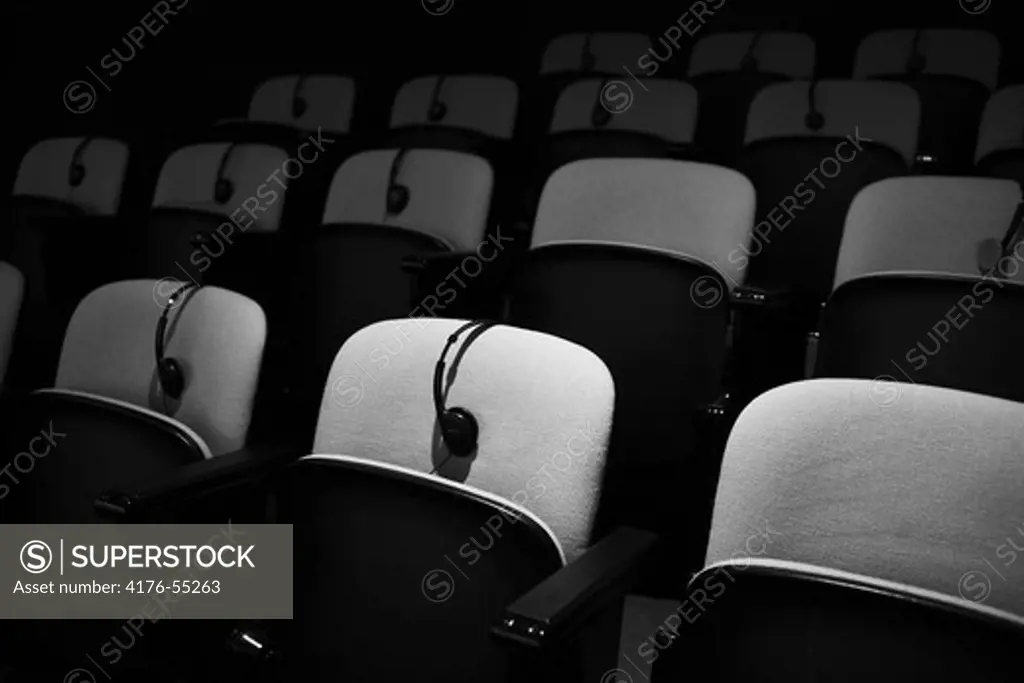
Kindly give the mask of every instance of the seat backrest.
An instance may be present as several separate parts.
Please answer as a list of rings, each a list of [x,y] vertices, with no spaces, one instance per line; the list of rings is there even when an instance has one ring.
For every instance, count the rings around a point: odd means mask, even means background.
[[[515,82],[509,79],[495,76],[471,75],[455,75],[451,76],[426,76],[409,81],[398,91],[391,111],[391,128],[413,125],[434,125],[454,127],[472,130],[498,139],[509,140],[513,135],[518,107],[519,90]],[[444,116],[435,122],[430,117],[435,88],[437,88],[437,101],[444,105]],[[439,88],[438,81],[444,79]]]
[[[755,62],[758,72],[774,74],[794,79],[808,79],[813,77],[816,61],[816,47],[813,39],[805,33],[768,31],[763,33],[747,32],[735,32],[712,34],[700,38],[693,47],[689,64],[688,76],[692,78],[706,74],[740,71],[744,60],[749,51]],[[750,52],[753,40],[757,41]]]
[[[532,247],[569,242],[606,242],[668,251],[708,263],[724,274],[730,288],[742,282],[742,271],[727,260],[728,254],[739,246],[749,244],[755,208],[754,190],[749,180],[735,171],[720,166],[661,159],[590,159],[565,165],[552,174],[543,191],[532,238]]]
[[[916,157],[920,111],[918,96],[911,87],[903,84],[872,81],[827,80],[812,83],[805,81],[779,83],[765,88],[753,100],[748,116],[745,145],[765,139],[814,136],[844,138],[859,131],[859,137],[876,144],[886,146],[900,153],[910,166]],[[808,128],[806,118],[809,111],[809,90],[813,85],[815,108],[824,116],[824,126],[817,132]]]
[[[490,208],[494,177],[491,165],[483,158],[465,153],[442,150],[405,150],[400,161],[395,180],[409,189],[409,201],[403,211],[392,215],[387,212],[387,198],[392,170],[400,150],[377,150],[354,155],[339,168],[332,181],[323,216],[323,223],[378,223],[426,233],[447,243],[456,250],[468,251],[475,248],[483,237]]]
[[[975,161],[979,162],[990,153],[1009,149],[1024,150],[1024,84],[1004,88],[992,95],[985,107],[980,127]]]
[[[0,386],[2,388],[6,369],[12,347],[22,299],[24,284],[23,277],[19,270],[7,263],[0,261]]]
[[[646,79],[643,83],[644,89],[616,90],[612,83],[599,79],[585,79],[570,84],[561,94],[556,104],[551,129],[552,133],[583,130],[623,130],[644,132],[661,137],[672,143],[692,143],[697,120],[698,98],[696,89],[688,83],[664,79]],[[605,126],[599,127],[594,122],[595,107],[605,107],[611,115]]]
[[[589,50],[593,57],[593,68],[589,73],[610,74],[620,74],[624,65],[632,64],[651,47],[650,36],[638,33],[594,33],[589,35],[590,41]],[[584,72],[587,34],[575,33],[560,36],[551,41],[544,52],[540,72],[542,76],[568,72]]]
[[[86,137],[46,139],[32,147],[21,161],[13,191],[13,196],[26,196],[57,200],[73,205],[92,215],[112,216],[117,214],[128,163],[129,151],[125,142],[104,138],[90,139],[81,152],[80,160],[85,172],[79,185],[73,187],[69,177],[76,150]]]
[[[254,232],[275,232],[279,229],[287,186],[294,181],[287,178],[286,173],[296,173],[295,167],[289,163],[287,170],[282,168],[289,158],[281,148],[258,144],[240,144],[233,147],[228,143],[194,145],[180,149],[171,154],[162,167],[153,202],[153,208],[180,208],[198,210],[230,217],[234,212],[239,220],[254,220],[250,228]],[[224,203],[217,203],[215,193],[219,169],[226,154],[230,155],[224,163],[223,177],[232,183],[233,191]],[[254,212],[248,215],[246,206]]]
[[[923,75],[957,76],[980,83],[990,90],[994,90],[998,82],[1001,49],[999,39],[988,31],[953,29],[935,29],[920,31],[918,48],[924,59]],[[883,30],[868,35],[861,41],[856,54],[853,78],[859,79],[900,76],[906,74],[908,62],[912,53],[915,30]]]
[[[424,472],[437,471],[439,477],[488,491],[529,509],[550,526],[571,562],[588,544],[598,501],[614,402],[614,386],[608,369],[595,354],[575,344],[548,335],[503,325],[492,327],[475,337],[467,331],[448,353],[444,374],[445,405],[470,410],[479,424],[478,449],[467,458],[450,457],[438,430],[433,394],[435,366],[449,336],[465,321],[428,318],[377,322],[349,338],[338,353],[325,387],[313,452],[361,457]]]
[[[848,213],[837,265],[834,289],[851,279],[866,275],[888,273],[942,274],[980,276],[978,248],[986,241],[1002,241],[1022,200],[1020,187],[1013,181],[996,179],[957,177],[905,177],[884,180],[868,186],[857,195]],[[1024,282],[1024,266],[1007,270],[1013,281]]]
[[[248,114],[249,120],[262,122],[283,124],[297,129],[314,131],[321,127],[326,131],[349,133],[356,95],[356,85],[352,78],[333,75],[290,75],[270,79],[260,84],[252,98]],[[300,116],[296,117],[294,108],[296,96],[306,103]]]
[[[161,393],[156,373],[155,340],[156,326],[172,295],[181,284],[167,279],[126,281],[106,285],[87,295],[74,313],[65,336],[55,385],[57,389],[85,392],[125,402],[168,415],[193,429],[203,438],[213,456],[233,451],[244,446],[266,337],[266,320],[260,306],[246,297],[215,287],[203,288],[176,299],[168,316],[165,357],[177,359],[185,371],[186,389],[178,402]]]
[[[992,582],[987,604],[1024,616],[1024,582],[1014,580],[1004,552],[1009,539],[1022,543],[1020,492],[1024,484],[1024,404],[944,388],[866,380],[822,379],[788,384],[761,395],[742,412],[731,433],[723,460],[706,560],[709,565],[732,558],[752,533],[770,535],[770,542],[756,544],[762,557],[808,563],[902,583],[954,596],[976,589],[962,584],[968,573],[983,572]]]

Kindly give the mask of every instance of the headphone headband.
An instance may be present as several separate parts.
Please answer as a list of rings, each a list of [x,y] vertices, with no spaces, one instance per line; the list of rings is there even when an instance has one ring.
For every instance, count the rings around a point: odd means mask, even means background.
[[[581,55],[581,72],[588,73],[594,70],[596,66],[596,58],[592,50],[592,44],[593,34],[587,32],[584,37]]]
[[[826,123],[826,119],[817,107],[816,96],[816,89],[819,81],[813,80],[809,83],[808,92],[808,113],[805,117],[805,123],[808,128],[813,131],[819,131],[823,129]]]
[[[909,55],[905,66],[905,70],[908,74],[916,76],[922,72],[926,66],[926,57],[921,51],[921,41],[923,34],[923,30],[919,29],[914,31]]]
[[[308,107],[308,103],[302,95],[302,90],[308,76],[305,74],[299,74],[297,78],[293,93],[292,106],[292,117],[297,119],[302,117],[305,113]]]
[[[763,36],[763,32],[757,30],[754,34],[741,61],[741,70],[750,72],[758,70],[758,63],[754,53],[760,41]]]
[[[1008,257],[1015,249],[1018,244],[1024,240],[1024,196],[1018,205],[1007,231],[1001,242],[1002,256],[1004,258]],[[1024,194],[1024,185],[1022,185],[1022,194]]]
[[[399,183],[399,177],[405,158],[410,150],[402,147],[397,153],[393,160],[390,168],[388,186],[386,194],[386,202],[384,219],[402,213],[408,205],[411,195],[408,186]]]
[[[179,298],[187,295],[188,291],[194,289],[198,290],[201,286],[193,282],[183,284],[170,295],[157,323],[154,342],[157,375],[161,390],[164,395],[174,400],[178,400],[184,392],[185,384],[184,372],[179,362],[172,358],[165,358],[166,342],[166,330],[168,325],[170,313]]]
[[[214,194],[215,201],[220,204],[226,204],[234,193],[234,183],[224,175],[228,163],[231,157],[232,152],[239,143],[235,142],[231,142],[223,154],[219,163],[215,181]]]
[[[428,112],[428,120],[432,123],[436,123],[444,119],[448,112],[447,106],[440,98],[441,92],[447,77],[444,73],[438,76],[433,87]]]
[[[68,170],[68,184],[72,187],[79,187],[85,179],[86,171],[83,161],[84,152],[94,139],[94,136],[85,136],[75,147]]]

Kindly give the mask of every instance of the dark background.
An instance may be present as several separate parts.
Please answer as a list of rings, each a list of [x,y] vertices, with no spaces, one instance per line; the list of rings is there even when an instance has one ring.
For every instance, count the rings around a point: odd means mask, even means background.
[[[142,49],[112,78],[99,62],[116,47],[129,54],[121,39],[156,5],[156,0],[117,0],[74,3],[16,0],[3,6],[5,43],[9,51],[7,89],[4,99],[7,132],[0,157],[0,205],[6,204],[21,158],[35,142],[47,138],[92,134],[125,140],[133,151],[123,214],[142,216],[149,205],[159,167],[171,150],[192,141],[221,117],[244,117],[256,86],[270,76],[291,73],[334,73],[356,77],[357,94],[351,141],[360,146],[389,124],[391,102],[400,85],[414,76],[445,71],[494,73],[513,77],[528,91],[548,42],[560,33],[587,31],[643,31],[656,40],[690,8],[694,0],[675,2],[644,0],[604,4],[571,0],[504,1],[500,0],[455,0],[454,8],[445,16],[430,16],[419,0],[247,2],[243,0],[190,0],[157,34],[144,36]],[[693,38],[683,33],[680,49],[657,76],[685,78],[690,49],[699,38],[710,33],[746,29],[784,29],[808,32],[817,40],[817,78],[850,77],[857,44],[867,34],[877,29],[954,27],[987,29],[1002,38],[1002,85],[1021,79],[1024,69],[1023,42],[1013,28],[1024,26],[1024,1],[994,0],[986,12],[973,17],[964,11],[959,0],[897,1],[728,0]],[[64,106],[64,90],[75,80],[88,80],[97,90],[97,104],[85,114],[73,114]],[[104,77],[111,92],[96,84],[87,67]]]
[[[692,0],[670,2],[645,0],[605,4],[577,1],[455,0],[454,10],[442,17],[428,16],[419,0],[247,2],[243,0],[192,0],[155,36],[146,35],[141,52],[108,82],[112,93],[99,89],[99,103],[83,116],[69,113],[62,104],[63,90],[74,79],[90,79],[86,65],[103,75],[99,62],[125,36],[155,4],[155,0],[66,3],[16,1],[5,3],[6,44],[14,51],[9,62],[5,111],[15,147],[26,148],[29,140],[114,126],[159,131],[209,123],[225,115],[244,115],[255,84],[269,74],[302,71],[323,71],[357,75],[363,90],[389,99],[399,78],[444,69],[491,72],[522,78],[536,74],[544,45],[558,33],[583,30],[644,31],[658,37],[688,9]],[[810,32],[818,41],[819,76],[849,76],[857,42],[869,31],[884,28],[927,28],[951,26],[990,29],[1003,39],[1005,72],[1010,61],[1021,62],[1019,31],[1024,12],[1021,0],[994,0],[986,13],[970,17],[955,0],[901,1],[822,1],[728,0],[698,36],[682,38],[691,43],[705,33],[748,28],[780,28]],[[682,48],[672,65],[684,76],[688,55]]]

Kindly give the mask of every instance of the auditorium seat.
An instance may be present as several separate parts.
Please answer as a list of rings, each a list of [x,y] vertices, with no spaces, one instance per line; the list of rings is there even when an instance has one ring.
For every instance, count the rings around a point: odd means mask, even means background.
[[[917,169],[922,173],[952,175],[966,173],[972,166],[981,114],[990,93],[997,88],[1001,48],[997,37],[985,31],[936,29],[932,30],[891,30],[875,32],[865,37],[858,48],[853,75],[858,80],[877,78],[904,82],[914,87],[920,97],[922,114]]]
[[[613,411],[614,386],[606,365],[591,351],[557,338],[504,325],[484,326],[434,317],[381,321],[354,334],[338,352],[324,389],[313,453],[290,467],[279,480],[276,521],[295,525],[295,619],[288,625],[269,625],[271,646],[283,653],[282,671],[305,678],[327,671],[347,679],[506,680],[590,679],[614,662],[625,575],[654,540],[650,534],[623,529],[596,546],[593,528]],[[457,408],[470,412],[480,431],[475,442],[447,441],[438,414]],[[398,614],[418,629],[399,655],[379,635]],[[588,641],[587,656],[602,663],[584,675],[581,644],[571,617],[586,617],[604,639]],[[468,645],[466,651],[448,652],[452,640]],[[593,607],[608,617],[594,621]]]
[[[543,55],[540,72],[542,76],[592,74],[619,74],[622,66],[632,64],[650,48],[652,43],[649,36],[639,33],[615,33],[599,32],[586,34],[580,33],[564,34],[553,39],[547,46]]]
[[[822,313],[815,376],[871,378],[880,376],[1024,401],[1024,378],[1012,362],[1024,342],[1024,232],[1020,229],[1024,211],[1020,186],[1005,179],[930,177],[891,178],[869,186],[856,197],[848,215],[837,267],[833,292]]]
[[[993,94],[986,105],[981,121],[975,161],[977,171],[986,176],[1012,179],[1024,185],[1024,84],[1005,88]]]
[[[476,153],[486,152],[497,141],[510,141],[514,134],[519,102],[519,90],[515,82],[504,77],[481,75],[443,74],[417,78],[404,84],[396,95],[391,111],[389,142],[398,147],[429,147]]]
[[[698,108],[698,93],[689,83],[664,79],[646,79],[642,88],[633,84],[632,89],[607,78],[601,79],[583,78],[568,85],[558,98],[547,136],[536,145],[529,170],[530,180],[522,185],[517,220],[533,223],[543,186],[554,171],[571,162],[592,158],[658,158],[693,159],[693,140]]]
[[[143,274],[149,277],[169,276],[199,283],[204,282],[208,269],[212,273],[225,263],[224,255],[246,249],[248,245],[280,241],[266,238],[275,235],[281,227],[281,216],[288,197],[287,188],[291,181],[281,175],[281,167],[288,158],[283,149],[261,145],[225,143],[190,146],[176,151],[164,163],[156,188],[150,222],[146,229]],[[230,254],[227,261],[236,260],[237,256]]]
[[[286,126],[301,132],[312,132],[321,128],[331,133],[348,134],[350,130],[356,97],[356,85],[353,78],[323,74],[303,74],[276,77],[261,83],[254,94],[248,112],[248,120]]]
[[[815,77],[816,47],[812,37],[802,33],[779,31],[711,33],[698,39],[692,50],[687,75],[700,94],[700,114],[696,134],[696,141],[704,160],[729,166],[735,166],[744,141],[748,110],[755,95],[765,86],[784,80],[805,80]]]
[[[12,353],[8,383],[26,389],[44,387],[53,383],[62,334],[75,307],[91,289],[118,279],[125,266],[125,258],[129,251],[128,230],[117,221],[130,151],[123,141],[105,138],[82,137],[48,139],[35,144],[22,159],[13,188],[12,213],[9,228],[0,234],[0,258],[19,269],[25,279],[21,323]]]
[[[1024,404],[971,393],[910,383],[846,379],[817,379],[781,386],[755,399],[741,415],[729,437],[716,499],[705,566],[752,556],[756,558],[799,562],[858,574],[979,602],[1024,617],[1024,584],[1013,580],[1008,568],[1001,577],[996,566],[1008,566],[999,546],[1015,535],[1024,467],[1021,456],[1024,439]],[[992,582],[985,594],[964,577],[979,572]],[[753,531],[767,530],[768,539],[749,548],[743,547]]]
[[[1017,679],[1013,654],[1024,635],[1024,619],[1006,612],[891,581],[804,563],[756,559],[722,561],[708,566],[691,580],[687,597],[679,609],[688,623],[654,668],[653,683],[687,680],[694,660],[702,661],[702,675],[709,680],[734,683],[817,680],[852,683],[868,680],[889,683],[911,680],[949,681],[978,680],[1009,683]]]
[[[692,144],[698,109],[698,96],[696,90],[687,82],[664,79],[649,79],[643,82],[646,90],[634,85],[635,89],[618,91],[607,89],[608,79],[581,79],[569,85],[562,91],[555,108],[550,130],[551,135],[573,132],[630,132],[647,134],[656,138],[666,145],[685,147]],[[585,158],[581,155],[568,161]],[[599,156],[596,152],[587,156]]]
[[[247,298],[219,288],[201,288],[180,292],[181,282],[140,280],[109,284],[88,295],[78,307],[68,327],[53,388],[37,390],[24,403],[18,426],[25,435],[22,444],[42,431],[52,435],[53,458],[37,461],[33,473],[9,493],[4,504],[5,521],[80,523],[97,521],[100,507],[118,507],[119,500],[106,500],[105,505],[93,506],[108,490],[132,491],[139,485],[156,483],[187,464],[241,449],[246,443],[252,403],[266,335],[266,323],[261,307]],[[180,388],[169,375],[162,380],[157,368],[160,344],[164,346],[163,357],[177,362],[183,379]]]
[[[294,332],[302,352],[293,353],[294,377],[300,378],[303,413],[311,439],[322,384],[338,348],[356,331],[374,322],[414,314],[438,315],[461,297],[472,296],[473,281],[487,266],[474,253],[485,238],[493,188],[493,170],[487,161],[477,156],[443,150],[395,149],[364,152],[347,160],[334,176],[321,224],[303,231],[296,266],[298,289]],[[457,272],[466,262],[457,263],[445,281],[431,284],[427,299],[415,299],[416,274],[406,271],[407,262],[420,256],[469,252],[475,262],[474,268]]]
[[[635,65],[638,59],[648,51],[652,44],[649,36],[639,33],[618,33],[598,32],[594,33],[569,33],[558,36],[548,43],[542,55],[537,84],[529,91],[523,107],[524,120],[523,133],[525,140],[534,142],[544,137],[549,129],[557,99],[568,85],[580,79],[599,77],[617,77],[623,80],[629,75],[623,68]]]
[[[730,317],[729,294],[744,276],[725,259],[730,251],[749,242],[754,210],[754,191],[748,180],[733,170],[698,163],[652,159],[595,159],[571,163],[554,172],[544,189],[529,251],[508,286],[507,319],[514,324],[556,335],[590,348],[608,364],[617,385],[616,420],[603,510],[603,523],[623,523],[675,533],[684,568],[695,560],[686,553],[702,549],[710,487],[718,465],[698,456],[695,423],[701,410],[718,399],[726,356],[727,330]]]
[[[917,95],[909,86],[894,83],[827,80],[790,82],[767,86],[754,99],[748,119],[746,144],[737,168],[753,182],[757,194],[758,220],[750,248],[736,247],[728,259],[747,271],[745,284],[776,296],[772,305],[746,311],[737,333],[738,375],[747,386],[739,391],[751,397],[773,386],[803,378],[806,335],[816,327],[820,308],[831,292],[846,214],[856,194],[869,184],[890,177],[906,175],[914,163],[917,145],[919,106]]]
[[[350,77],[328,74],[291,74],[268,78],[257,85],[249,102],[246,114],[222,118],[196,138],[178,145],[220,142],[228,140],[241,144],[263,144],[282,148],[294,156],[295,148],[310,132],[323,131],[337,139],[347,140],[352,128],[357,90],[355,81]]]

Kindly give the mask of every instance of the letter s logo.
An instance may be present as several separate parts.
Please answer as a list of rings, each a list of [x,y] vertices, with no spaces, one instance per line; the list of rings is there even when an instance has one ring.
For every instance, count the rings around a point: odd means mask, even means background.
[[[22,548],[20,554],[20,560],[23,567],[26,571],[32,574],[39,574],[46,571],[50,566],[52,562],[52,551],[46,543],[37,540],[33,540],[25,544]]]

